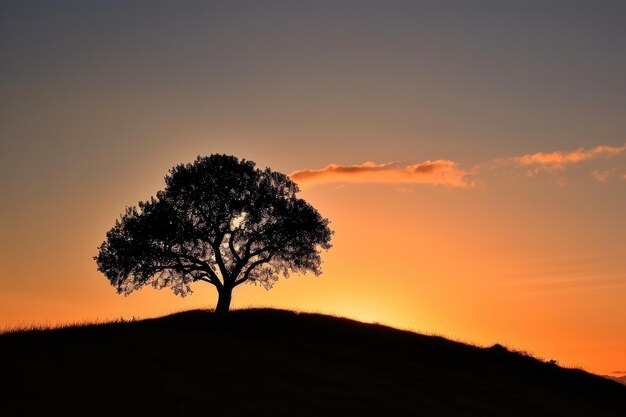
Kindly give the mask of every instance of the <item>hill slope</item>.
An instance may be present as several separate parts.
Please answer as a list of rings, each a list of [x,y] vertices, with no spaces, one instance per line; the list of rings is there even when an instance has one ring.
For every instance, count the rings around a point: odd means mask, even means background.
[[[192,311],[144,321],[67,328],[50,331],[33,331],[0,335],[0,349],[4,386],[0,406],[0,415],[66,414],[111,415],[315,416],[343,415],[510,416],[626,416],[626,386],[577,370],[568,370],[499,348],[482,349],[446,340],[338,318],[273,310],[234,311],[227,323],[217,323],[212,315],[204,311]]]
[[[622,384],[625,384],[626,386],[626,375],[622,376],[606,376],[606,377],[614,380]]]

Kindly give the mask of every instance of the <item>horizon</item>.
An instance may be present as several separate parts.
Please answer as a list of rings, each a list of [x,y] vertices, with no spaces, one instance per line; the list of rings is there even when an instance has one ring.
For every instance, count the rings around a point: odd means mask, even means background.
[[[92,261],[106,234],[126,208],[157,194],[169,169],[203,155],[226,153],[288,175],[302,188],[299,195],[331,221],[333,248],[322,253],[322,275],[282,277],[270,291],[250,284],[235,288],[232,307],[275,308],[335,315],[486,346],[497,343],[603,375],[622,375],[626,365],[626,151],[626,68],[624,2],[478,2],[321,2],[316,4],[213,2],[205,5],[192,2],[32,2],[7,1],[0,6],[1,54],[0,170],[4,204],[0,210],[0,328],[136,317],[156,317],[176,311],[215,307],[215,288],[198,281],[187,298],[149,288],[125,297],[118,295]]]

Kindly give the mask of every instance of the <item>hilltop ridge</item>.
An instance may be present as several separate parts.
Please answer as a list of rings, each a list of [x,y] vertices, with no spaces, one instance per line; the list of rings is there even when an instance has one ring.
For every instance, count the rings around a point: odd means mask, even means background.
[[[9,382],[0,403],[0,415],[14,415],[59,412],[69,415],[198,415],[241,416],[250,415],[286,416],[377,415],[479,416],[623,416],[626,409],[626,386],[576,369],[566,369],[499,347],[481,348],[449,340],[336,317],[269,309],[252,309],[232,312],[226,321],[220,321],[207,311],[197,310],[147,320],[70,327],[53,330],[14,332],[0,335],[0,348],[4,380]]]

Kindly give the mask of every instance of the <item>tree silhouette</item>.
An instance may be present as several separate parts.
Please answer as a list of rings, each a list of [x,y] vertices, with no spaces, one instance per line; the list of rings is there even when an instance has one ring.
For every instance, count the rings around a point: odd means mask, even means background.
[[[214,154],[207,157],[198,157],[193,163],[176,165],[165,178],[166,188],[148,201],[139,203],[137,207],[129,207],[108,233],[95,258],[99,269],[119,292],[126,295],[149,284],[158,289],[169,287],[177,294],[183,296],[191,293],[191,284],[197,281],[204,281],[215,286],[218,292],[218,301],[214,312],[225,315],[229,310],[233,288],[244,283],[254,283],[270,289],[280,275],[287,277],[290,272],[303,273],[310,271],[317,275],[321,273],[320,249],[329,249],[332,232],[328,226],[329,222],[311,205],[296,196],[300,189],[287,175],[267,169],[257,169],[254,162],[232,156]]]

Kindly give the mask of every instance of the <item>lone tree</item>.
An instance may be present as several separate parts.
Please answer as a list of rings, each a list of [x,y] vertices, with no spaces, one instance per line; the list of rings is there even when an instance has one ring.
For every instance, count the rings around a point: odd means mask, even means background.
[[[287,175],[267,169],[257,169],[254,162],[232,156],[214,154],[207,157],[198,157],[193,163],[176,165],[165,178],[166,188],[148,201],[139,203],[137,207],[129,207],[108,233],[95,258],[99,269],[119,292],[126,295],[149,284],[158,289],[170,287],[175,294],[183,296],[191,293],[191,284],[197,281],[204,281],[215,286],[218,293],[216,314],[226,314],[229,310],[233,288],[244,283],[259,284],[269,290],[280,275],[287,277],[290,272],[303,273],[310,271],[317,275],[321,273],[320,249],[329,249],[332,232],[328,226],[329,222],[312,206],[296,196],[300,189]]]

